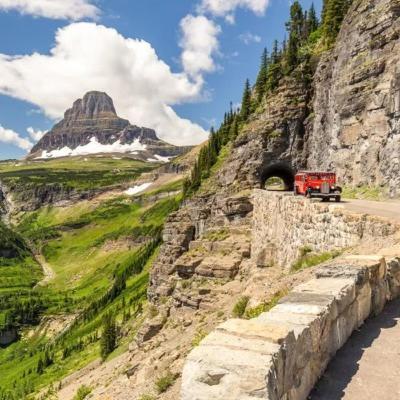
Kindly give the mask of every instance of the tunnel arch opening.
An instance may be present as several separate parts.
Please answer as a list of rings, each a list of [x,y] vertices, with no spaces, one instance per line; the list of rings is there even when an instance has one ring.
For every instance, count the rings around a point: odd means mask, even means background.
[[[271,189],[270,183],[275,184],[278,188],[278,182],[280,182],[280,190],[289,191],[293,191],[294,187],[294,183],[295,173],[291,166],[290,166],[285,163],[274,163],[266,166],[262,169],[261,176],[261,187],[268,190],[275,190]]]

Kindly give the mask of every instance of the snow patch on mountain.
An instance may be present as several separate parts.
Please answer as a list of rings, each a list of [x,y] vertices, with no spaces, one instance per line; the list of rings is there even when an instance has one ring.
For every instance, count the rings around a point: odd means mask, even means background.
[[[166,163],[170,161],[172,157],[167,157],[161,156],[156,154],[155,156],[154,154],[154,158],[148,158],[147,161],[152,162],[164,162]]]
[[[121,144],[120,139],[111,144],[103,144],[99,143],[96,137],[92,137],[89,143],[85,145],[81,145],[73,149],[66,147],[50,151],[43,151],[41,155],[36,159],[43,159],[64,157],[71,156],[80,156],[93,154],[100,153],[126,153],[137,154],[138,151],[145,151],[147,147],[146,145],[141,143],[139,139],[135,139],[132,143],[128,144]]]
[[[149,183],[144,183],[140,185],[137,185],[126,190],[124,193],[130,196],[137,194],[143,191],[153,184],[151,183],[153,182],[147,182]]]

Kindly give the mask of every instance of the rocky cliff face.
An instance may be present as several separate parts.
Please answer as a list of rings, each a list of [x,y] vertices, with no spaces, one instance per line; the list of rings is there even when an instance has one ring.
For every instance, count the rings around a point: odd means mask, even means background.
[[[133,125],[127,120],[118,117],[112,100],[106,93],[92,91],[86,94],[83,98],[75,101],[71,109],[67,110],[63,119],[36,144],[31,151],[30,158],[47,158],[71,155],[78,155],[98,153],[124,153],[131,154],[140,159],[160,161],[160,157],[173,157],[187,151],[189,147],[177,147],[162,141],[157,136],[154,130]]]
[[[6,223],[6,225],[9,221],[9,215],[12,210],[13,206],[13,205],[9,196],[8,195],[8,191],[4,184],[0,181],[0,222],[2,221]]]
[[[314,117],[310,122],[306,142],[308,155],[307,166],[311,168],[331,169],[336,170],[343,181],[355,185],[374,185],[387,187],[392,195],[400,195],[400,12],[400,3],[396,0],[357,0],[353,5],[344,22],[334,50],[321,59],[314,78],[315,95],[313,102]]]
[[[4,193],[7,193],[4,202],[4,219],[10,218],[10,214],[14,214],[20,212],[34,211],[45,205],[64,205],[68,203],[86,199],[90,199],[99,194],[107,190],[107,188],[91,189],[81,190],[58,183],[51,183],[43,185],[30,184],[28,185],[23,185],[16,183],[11,183],[7,185],[3,185]],[[1,214],[1,203],[0,205],[0,216]]]

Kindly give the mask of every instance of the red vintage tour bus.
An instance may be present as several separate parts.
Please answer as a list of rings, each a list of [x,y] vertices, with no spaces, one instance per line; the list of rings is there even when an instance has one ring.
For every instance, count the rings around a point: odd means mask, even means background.
[[[294,190],[295,195],[303,195],[309,198],[320,198],[324,201],[329,201],[332,197],[337,202],[341,201],[342,188],[336,185],[336,174],[331,172],[304,171],[300,171],[295,175]]]

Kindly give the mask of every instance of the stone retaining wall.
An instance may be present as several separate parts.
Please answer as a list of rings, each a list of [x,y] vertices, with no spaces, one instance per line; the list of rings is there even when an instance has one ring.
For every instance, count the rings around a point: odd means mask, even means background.
[[[400,258],[392,258],[388,262],[377,256],[351,256],[319,268],[315,278],[297,287],[268,313],[264,313],[252,320],[232,319],[225,322],[209,335],[189,354],[183,370],[181,395],[181,400],[249,400],[253,399],[284,400],[305,400],[313,387],[338,349],[345,343],[353,331],[361,325],[368,316],[380,313],[386,302],[398,296],[400,291]]]
[[[291,193],[273,192],[256,189],[252,193],[253,211],[252,242],[252,258],[258,266],[266,266],[277,265],[289,270],[293,262],[298,258],[300,249],[306,245],[316,252],[323,252],[343,249],[358,244],[361,239],[388,236],[393,234],[399,227],[389,221],[375,217],[351,213],[345,210],[342,205],[338,205],[334,203],[321,203],[320,200],[312,201],[299,196],[294,197]]]

